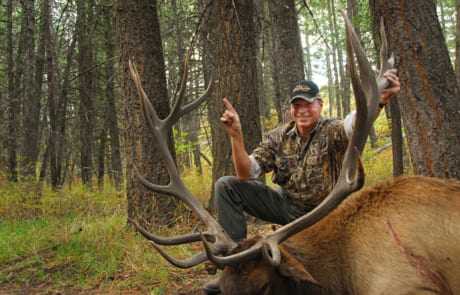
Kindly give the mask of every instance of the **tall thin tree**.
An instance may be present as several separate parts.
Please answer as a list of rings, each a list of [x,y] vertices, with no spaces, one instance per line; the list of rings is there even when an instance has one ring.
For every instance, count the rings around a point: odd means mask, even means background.
[[[34,87],[35,83],[34,75],[36,74],[35,70],[36,66],[35,53],[35,35],[36,31],[35,18],[35,0],[20,0],[23,12],[23,25],[25,28],[22,38],[24,38],[24,60],[25,70],[23,73],[23,92],[24,98],[23,102],[24,110],[23,116],[21,154],[21,171],[24,176],[35,179],[35,169],[38,156],[39,144],[39,123],[41,92],[38,87]],[[37,79],[42,80],[39,76]],[[39,93],[36,93],[37,89]]]
[[[79,95],[80,103],[79,107],[80,141],[80,155],[81,175],[83,183],[90,187],[92,186],[92,178],[94,174],[94,165],[93,161],[94,145],[94,137],[93,133],[94,125],[94,100],[95,89],[94,56],[93,35],[92,26],[94,19],[94,1],[77,0],[77,20],[76,25],[78,30],[77,34],[78,42],[78,63],[79,73],[78,77],[79,83]]]
[[[17,84],[17,74],[14,63],[14,57],[13,16],[14,0],[7,0],[7,31],[6,35],[7,41],[7,45],[6,49],[7,53],[7,68],[8,78],[7,83],[8,93],[6,103],[7,101],[7,125],[7,138],[6,142],[7,148],[7,174],[10,181],[17,181],[18,177],[18,162],[17,164],[18,146],[19,118],[18,114],[19,112],[19,96],[18,89],[21,88]]]
[[[123,183],[123,172],[121,150],[119,128],[118,129],[119,116],[116,103],[115,86],[115,79],[116,75],[115,68],[116,46],[115,41],[115,30],[113,24],[113,12],[107,5],[103,9],[104,29],[105,51],[106,55],[105,70],[105,91],[107,111],[106,114],[106,119],[110,143],[110,165],[109,174],[111,177],[117,190],[121,190]]]

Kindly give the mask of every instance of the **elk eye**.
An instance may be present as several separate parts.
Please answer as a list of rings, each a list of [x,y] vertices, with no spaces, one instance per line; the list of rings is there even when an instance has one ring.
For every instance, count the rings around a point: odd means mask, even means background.
[[[259,290],[258,294],[263,295],[268,295],[269,293],[269,286],[270,285],[266,284]]]

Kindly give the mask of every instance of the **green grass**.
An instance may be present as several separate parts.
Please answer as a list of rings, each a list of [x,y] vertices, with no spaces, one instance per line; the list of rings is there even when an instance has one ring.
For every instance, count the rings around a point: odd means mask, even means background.
[[[0,235],[2,239],[0,246],[0,285],[7,282],[10,286],[32,285],[50,281],[55,288],[64,287],[76,290],[94,290],[94,289],[155,291],[161,294],[161,290],[165,290],[171,280],[182,281],[186,276],[162,259],[147,242],[144,238],[127,230],[125,222],[127,217],[122,214],[108,216],[90,216],[82,218],[44,219],[37,219],[33,221],[11,221],[0,223]],[[191,253],[186,249],[172,249],[173,256],[183,256]]]

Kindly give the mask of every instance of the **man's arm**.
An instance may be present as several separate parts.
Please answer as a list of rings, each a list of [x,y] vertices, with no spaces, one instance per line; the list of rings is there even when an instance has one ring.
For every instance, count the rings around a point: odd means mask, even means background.
[[[229,101],[225,97],[223,100],[226,109],[220,119],[223,124],[225,129],[229,135],[231,140],[232,154],[233,163],[236,171],[236,176],[241,180],[247,180],[251,178],[251,162],[248,154],[245,147],[243,134],[240,120],[238,114]]]

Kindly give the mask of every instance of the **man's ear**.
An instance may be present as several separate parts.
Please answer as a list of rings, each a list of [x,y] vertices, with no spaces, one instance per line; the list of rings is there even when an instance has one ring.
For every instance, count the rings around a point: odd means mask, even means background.
[[[316,285],[320,285],[318,281],[307,271],[303,265],[290,255],[287,251],[280,247],[281,257],[281,262],[278,270],[279,270],[280,274],[287,277],[291,277],[299,281],[308,281]]]

